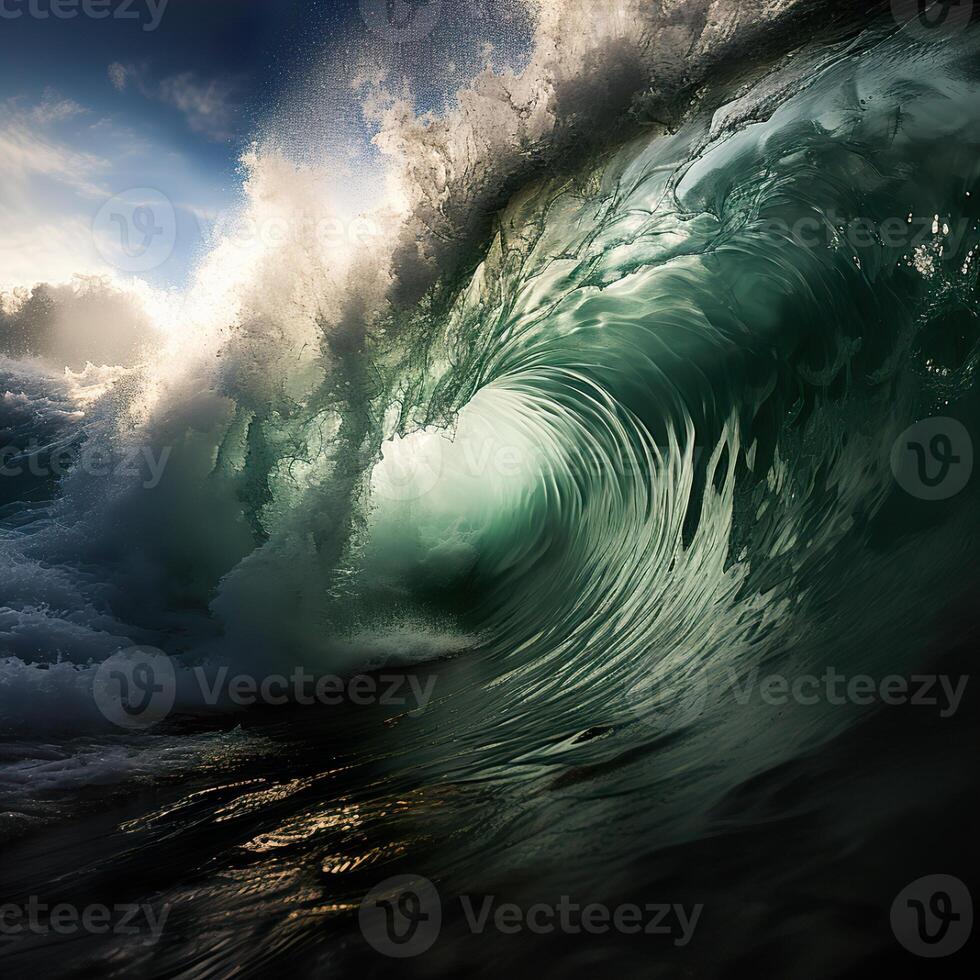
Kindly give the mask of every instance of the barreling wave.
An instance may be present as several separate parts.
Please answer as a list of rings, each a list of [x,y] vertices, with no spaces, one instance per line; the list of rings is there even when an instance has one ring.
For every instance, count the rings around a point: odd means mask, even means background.
[[[943,607],[975,545],[968,490],[936,520],[894,484],[889,459],[897,435],[922,416],[976,419],[978,190],[977,32],[930,46],[891,25],[850,42],[816,42],[728,98],[602,142],[551,177],[521,166],[489,181],[508,191],[487,238],[438,208],[421,234],[419,198],[377,215],[389,236],[344,263],[326,266],[305,235],[244,255],[225,240],[202,263],[195,285],[177,305],[141,296],[157,318],[158,347],[106,386],[48,378],[38,361],[4,361],[3,387],[10,402],[57,403],[45,446],[100,441],[120,461],[138,445],[169,461],[154,486],[118,466],[72,468],[59,480],[39,479],[4,512],[5,581],[0,638],[9,656],[3,677],[4,719],[18,729],[92,725],[100,719],[84,698],[97,662],[134,642],[160,646],[186,668],[231,662],[261,673],[299,662],[324,671],[471,652],[486,661],[485,690],[513,707],[508,738],[535,731],[538,744],[583,727],[616,726],[684,702],[704,676],[781,657],[825,662],[842,635],[886,637],[896,664],[917,649],[928,611]],[[248,203],[312,229],[318,212],[310,173],[261,154],[249,158]],[[446,249],[419,248],[423,270],[407,289],[407,246],[444,237]],[[912,587],[902,572],[912,555],[927,574]],[[487,198],[449,194],[484,214]],[[857,218],[871,229],[860,241],[847,228]],[[181,707],[196,708],[189,683]]]

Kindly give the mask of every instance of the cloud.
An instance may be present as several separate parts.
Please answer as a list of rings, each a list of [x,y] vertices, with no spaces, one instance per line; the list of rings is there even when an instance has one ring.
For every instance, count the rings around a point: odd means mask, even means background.
[[[225,194],[195,160],[160,142],[157,131],[142,125],[134,129],[115,116],[107,115],[50,91],[37,100],[24,97],[0,98],[0,172],[3,181],[0,202],[0,291],[41,282],[67,282],[75,275],[130,275],[126,268],[111,266],[93,228],[95,220],[108,200],[140,188],[155,190],[172,200],[181,237],[173,261],[152,272],[162,282],[183,274],[200,239],[193,208],[224,206]]]
[[[131,73],[133,69],[118,62],[115,62],[109,65],[108,70],[109,79],[114,87],[119,91],[125,91]]]
[[[191,71],[167,77],[158,82],[151,81],[145,68],[114,62],[108,66],[108,76],[114,88],[123,93],[132,87],[146,98],[174,107],[183,114],[190,129],[215,142],[222,142],[233,138],[237,107],[235,98],[238,85],[234,79],[227,77],[204,80]]]
[[[37,123],[42,126],[64,121],[79,115],[85,114],[87,110],[76,102],[70,99],[60,97],[52,91],[48,91],[44,95],[42,102],[32,110],[32,116]]]
[[[69,100],[46,95],[40,103],[32,106],[14,98],[0,102],[0,171],[3,175],[3,193],[0,202],[0,225],[4,230],[0,245],[0,287],[34,282],[39,275],[61,281],[75,272],[93,272],[100,264],[91,247],[90,221],[83,216],[106,194],[103,181],[111,169],[110,161],[88,148],[78,147],[58,133],[58,124],[84,113],[84,108]]]
[[[233,101],[234,85],[229,79],[218,79],[202,83],[192,73],[188,72],[164,80],[160,85],[159,90],[162,100],[174,106],[184,114],[191,129],[215,141],[223,141],[232,138],[236,107]]]
[[[101,192],[95,177],[108,167],[108,161],[97,154],[73,148],[48,130],[52,124],[85,112],[82,108],[69,100],[53,102],[47,99],[31,109],[24,109],[15,99],[0,103],[0,169],[4,182],[4,210],[10,209],[17,199],[17,191],[33,179],[42,178],[57,182],[85,197],[97,197]]]
[[[40,281],[66,282],[76,275],[95,275],[105,272],[105,264],[91,249],[91,224],[85,217],[46,215],[40,212],[30,221],[11,228],[4,215],[5,231],[0,246],[0,290],[30,286]]]

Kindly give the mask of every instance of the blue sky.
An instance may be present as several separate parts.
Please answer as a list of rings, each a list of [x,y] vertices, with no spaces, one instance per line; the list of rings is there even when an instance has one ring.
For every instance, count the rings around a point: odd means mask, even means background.
[[[170,259],[143,276],[159,285],[182,282],[201,245],[199,218],[234,203],[239,193],[238,159],[256,125],[277,98],[296,61],[296,40],[311,32],[327,39],[351,11],[351,4],[298,2],[289,0],[113,0],[85,8],[79,0],[2,0],[0,14],[0,287],[100,270],[106,257],[93,248],[91,227],[106,199],[139,187],[161,191],[174,204],[176,246]]]
[[[109,265],[160,286],[184,283],[202,246],[201,224],[240,198],[239,156],[257,132],[272,129],[301,154],[328,152],[332,143],[343,147],[355,173],[368,171],[377,158],[348,80],[364,44],[394,74],[410,76],[421,108],[440,107],[462,77],[482,66],[485,41],[513,37],[513,25],[492,4],[513,5],[517,0],[478,0],[466,6],[444,0],[421,0],[420,12],[431,19],[424,37],[383,37],[367,23],[387,0],[0,0],[0,288],[103,271]],[[102,247],[119,228],[119,208],[143,208],[156,241],[174,240],[167,259],[147,269],[120,264]],[[158,222],[160,195],[173,206],[168,229]],[[344,66],[330,74],[317,68],[328,62]]]

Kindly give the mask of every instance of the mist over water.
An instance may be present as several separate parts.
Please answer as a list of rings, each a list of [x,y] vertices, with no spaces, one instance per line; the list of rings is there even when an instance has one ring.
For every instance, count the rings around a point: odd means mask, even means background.
[[[690,890],[663,852],[767,819],[769,794],[788,796],[809,814],[800,784],[869,720],[860,706],[739,703],[733,674],[910,674],[975,637],[976,480],[935,508],[927,484],[897,480],[895,448],[914,424],[939,417],[976,432],[980,121],[975,28],[932,45],[889,19],[800,39],[790,3],[753,22],[677,16],[638,32],[632,5],[597,13],[541,3],[519,71],[483,72],[447,115],[419,119],[381,83],[363,82],[386,161],[386,194],[351,248],[323,235],[324,221],[349,229],[338,183],[265,136],[244,160],[243,212],[218,225],[191,285],[179,294],[97,283],[9,303],[0,326],[0,425],[20,472],[1,481],[0,722],[13,739],[0,783],[14,788],[41,766],[62,798],[16,797],[5,831],[48,823],[94,787],[161,786],[167,802],[111,833],[159,858],[181,839],[184,861],[154,889],[175,906],[184,938],[159,955],[154,972],[221,969],[245,953],[256,963],[345,961],[346,953],[317,954],[318,931],[340,936],[367,883],[408,870],[455,894],[479,884],[526,896],[536,876],[549,893],[631,894],[649,880]],[[295,665],[339,676],[398,667],[435,684],[425,712],[337,711],[327,724],[305,713],[269,722],[204,703],[196,672],[288,673]],[[92,698],[100,663],[137,644],[163,650],[176,669],[174,716],[147,734],[119,733]],[[139,326],[88,355],[58,326],[100,302]],[[129,856],[99,854],[103,881],[126,880]],[[760,821],[725,824],[726,809],[747,798]],[[239,925],[230,949],[205,947],[231,920]],[[727,895],[746,868],[734,866],[710,886]],[[204,886],[209,903],[191,928],[192,893]],[[585,975],[589,958],[576,947],[564,965]],[[123,959],[128,970],[149,961],[135,944]],[[767,39],[749,67],[733,58],[758,42]],[[80,893],[99,879],[91,869],[73,879]],[[827,807],[838,806],[847,789],[830,785]],[[725,932],[734,959],[751,952]],[[617,122],[589,131],[593,112]],[[426,974],[452,969],[451,951]],[[261,898],[261,928],[246,918]]]

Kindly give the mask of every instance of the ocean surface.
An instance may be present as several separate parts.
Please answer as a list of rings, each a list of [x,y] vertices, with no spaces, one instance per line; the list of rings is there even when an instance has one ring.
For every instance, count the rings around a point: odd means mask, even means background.
[[[456,975],[858,977],[871,970],[909,974],[921,964],[896,941],[889,909],[906,884],[932,873],[978,881],[975,756],[980,715],[968,675],[977,649],[977,481],[970,468],[980,414],[977,383],[980,237],[980,30],[968,26],[933,44],[886,16],[753,53],[658,119],[641,113],[553,164],[512,177],[487,229],[462,228],[458,245],[405,258],[406,239],[371,245],[427,275],[381,277],[368,251],[342,271],[363,289],[345,294],[300,242],[236,263],[227,243],[203,258],[195,286],[161,313],[158,340],[117,365],[57,364],[35,309],[7,318],[0,367],[0,566],[0,827],[5,853],[0,890],[11,902],[132,903],[167,911],[163,933],[4,936],[5,976],[201,977],[269,975]],[[474,930],[466,910],[488,896],[499,904],[669,904],[660,933]],[[362,914],[364,896],[398,875],[428,881],[441,899],[441,928],[429,947],[396,961],[376,948]],[[228,677],[288,678],[297,670],[338,679],[338,699],[260,696],[252,707],[234,703]],[[167,708],[141,725],[127,691],[106,694],[111,662],[150,700],[163,689]],[[250,207],[268,207],[278,171],[259,155],[249,166]],[[930,975],[963,975],[955,957],[927,961]],[[276,207],[303,210],[301,183]],[[905,682],[906,698],[882,693],[887,677]]]

